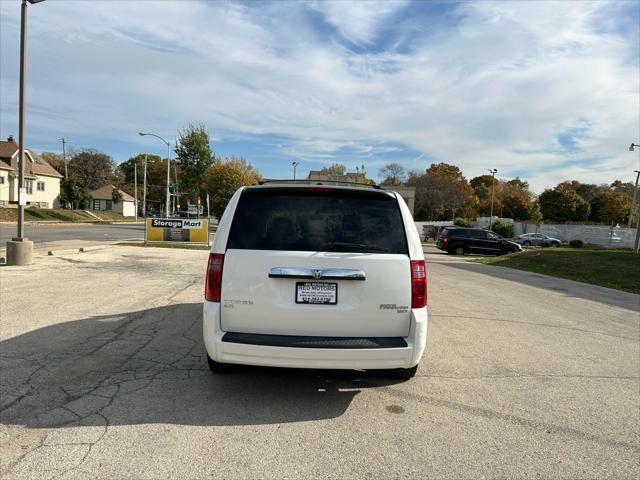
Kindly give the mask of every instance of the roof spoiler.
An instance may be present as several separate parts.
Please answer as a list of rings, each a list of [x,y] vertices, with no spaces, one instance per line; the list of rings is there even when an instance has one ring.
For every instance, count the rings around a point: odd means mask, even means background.
[[[323,185],[327,184],[349,186],[359,186],[370,187],[376,189],[382,189],[382,187],[374,183],[374,184],[359,182],[354,182],[342,180],[311,180],[305,179],[301,180],[283,179],[281,180],[274,179],[270,180],[262,180],[253,185],[263,185],[273,183],[289,183],[301,185]]]

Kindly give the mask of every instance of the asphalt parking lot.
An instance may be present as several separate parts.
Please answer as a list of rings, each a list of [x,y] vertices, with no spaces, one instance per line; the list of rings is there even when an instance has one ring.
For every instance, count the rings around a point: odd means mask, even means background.
[[[0,267],[0,402],[0,474],[6,479],[21,478],[226,478],[639,478],[640,466],[640,296],[514,270],[476,264],[427,250],[430,322],[427,349],[416,378],[403,383],[369,373],[245,368],[230,376],[213,376],[207,368],[201,337],[201,303],[207,251],[112,247],[103,250],[38,259],[33,267]]]

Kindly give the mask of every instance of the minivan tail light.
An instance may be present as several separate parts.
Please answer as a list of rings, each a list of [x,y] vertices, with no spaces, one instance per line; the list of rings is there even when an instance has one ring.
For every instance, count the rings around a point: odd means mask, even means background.
[[[424,260],[410,260],[411,272],[412,305],[412,308],[422,308],[426,306],[427,302],[427,287],[426,266]]]
[[[207,301],[220,302],[221,294],[222,277],[224,258],[224,254],[210,253],[206,275],[205,294],[205,298]]]

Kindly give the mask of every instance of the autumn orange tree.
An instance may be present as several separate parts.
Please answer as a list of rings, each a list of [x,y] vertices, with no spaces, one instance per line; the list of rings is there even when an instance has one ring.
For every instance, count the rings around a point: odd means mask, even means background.
[[[475,193],[462,173],[459,167],[442,162],[430,166],[423,175],[416,171],[410,172],[407,185],[416,187],[416,198],[415,215],[416,219],[429,220],[447,220],[456,217],[469,217],[475,214],[474,208],[476,201]]]
[[[231,156],[223,160],[216,158],[213,165],[206,174],[205,189],[210,197],[210,201],[211,213],[217,218],[221,217],[230,199],[237,189],[242,186],[254,184],[262,179],[260,173],[242,157]]]

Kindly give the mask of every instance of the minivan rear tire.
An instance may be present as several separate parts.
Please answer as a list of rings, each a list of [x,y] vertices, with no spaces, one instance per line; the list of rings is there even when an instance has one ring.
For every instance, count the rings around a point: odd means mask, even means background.
[[[213,373],[220,374],[224,374],[229,373],[235,370],[235,365],[217,362],[212,359],[207,355],[207,359],[209,368]]]

